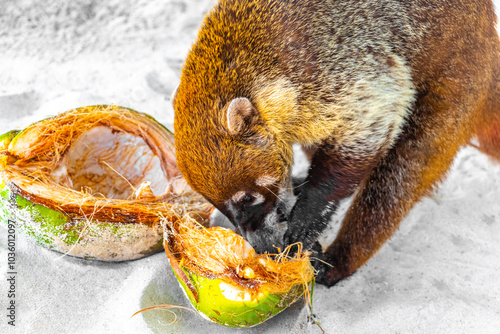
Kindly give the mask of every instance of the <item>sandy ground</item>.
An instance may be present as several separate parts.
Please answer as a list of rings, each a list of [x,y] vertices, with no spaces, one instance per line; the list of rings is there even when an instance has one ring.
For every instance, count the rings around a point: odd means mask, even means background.
[[[100,103],[121,105],[149,113],[170,128],[174,118],[169,97],[177,84],[182,62],[204,14],[212,5],[212,0],[151,1],[85,0],[69,2],[58,0],[48,2],[3,0],[0,7],[0,134],[15,128],[20,129],[47,116],[76,107]],[[469,146],[460,152],[447,179],[434,194],[417,205],[394,236],[373,259],[353,276],[333,288],[317,287],[314,294],[314,312],[326,333],[499,333],[500,322],[500,167]],[[231,333],[235,330],[211,324],[190,311],[152,311],[129,319],[134,312],[144,307],[160,304],[188,306],[163,253],[135,261],[111,264],[73,258],[41,248],[18,235],[16,255],[17,272],[16,291],[16,330],[7,324],[7,231],[3,224],[0,228],[0,265],[3,277],[0,283],[0,333]],[[299,303],[262,325],[239,333],[320,333],[319,327],[307,325],[305,308]],[[304,165],[303,158],[298,158],[299,167]]]

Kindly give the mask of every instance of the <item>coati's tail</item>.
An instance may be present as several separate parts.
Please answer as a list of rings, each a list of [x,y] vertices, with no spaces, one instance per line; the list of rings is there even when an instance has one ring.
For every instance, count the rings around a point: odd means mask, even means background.
[[[496,87],[492,89],[492,93],[489,98],[483,114],[482,118],[478,123],[476,130],[476,138],[480,146],[473,145],[482,152],[488,155],[500,163],[500,74],[499,65],[496,72]]]

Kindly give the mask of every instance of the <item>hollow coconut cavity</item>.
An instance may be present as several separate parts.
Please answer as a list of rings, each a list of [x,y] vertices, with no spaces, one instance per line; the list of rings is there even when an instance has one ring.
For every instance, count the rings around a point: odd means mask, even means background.
[[[122,199],[137,198],[136,190],[149,187],[148,192],[154,196],[163,194],[170,182],[168,176],[163,170],[160,159],[141,137],[125,132],[118,132],[106,126],[97,126],[81,134],[75,141],[57,167],[51,174],[56,182],[78,191],[86,190],[96,196],[112,199]]]
[[[299,250],[293,257],[288,255],[290,248],[272,255],[258,255],[243,238],[231,230],[220,227],[207,228],[198,221],[187,215],[181,219],[173,221],[164,220],[165,243],[164,247],[171,265],[180,284],[191,303],[201,316],[213,322],[230,327],[251,327],[262,323],[282,311],[303,296],[310,307],[310,290],[314,276],[314,272],[309,259],[309,254]]]
[[[0,220],[5,221],[12,220],[16,222],[20,231],[25,232],[43,246],[74,256],[110,261],[132,260],[162,249],[162,237],[161,218],[173,221],[189,212],[207,216],[210,206],[187,186],[176,166],[173,134],[149,116],[126,108],[113,106],[90,106],[72,110],[34,124],[22,131],[12,131],[0,137]]]

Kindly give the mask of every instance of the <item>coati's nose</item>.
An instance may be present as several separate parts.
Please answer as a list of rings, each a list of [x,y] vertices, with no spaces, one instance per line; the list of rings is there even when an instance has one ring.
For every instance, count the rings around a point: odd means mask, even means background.
[[[277,253],[278,249],[283,249],[283,240],[286,229],[286,215],[280,206],[277,206],[268,214],[264,216],[258,229],[253,232],[247,232],[245,237],[254,248],[257,253],[268,253],[270,254]]]
[[[259,229],[261,226],[265,216],[269,213],[266,209],[265,203],[261,203],[255,204],[255,199],[251,194],[247,194],[238,201],[234,203],[230,209],[232,221],[239,230],[241,234],[245,237],[247,233],[252,233]]]
[[[281,247],[284,232],[283,227],[287,218],[284,210],[279,205],[275,206],[271,203],[264,203],[254,204],[252,196],[244,197],[239,202],[232,206],[228,216],[240,233],[254,248],[259,253],[265,252],[272,253],[276,252],[276,247]]]

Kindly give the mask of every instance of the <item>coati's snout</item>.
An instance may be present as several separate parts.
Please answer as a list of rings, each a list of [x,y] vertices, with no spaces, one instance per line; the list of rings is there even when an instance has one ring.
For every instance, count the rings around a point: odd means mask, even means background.
[[[276,197],[266,201],[264,196],[259,193],[255,193],[239,191],[230,199],[225,204],[222,212],[228,217],[237,229],[240,234],[251,244],[258,253],[273,253],[277,252],[277,248],[283,248],[283,236],[285,232],[285,228],[288,217],[287,213],[291,206]]]
[[[178,101],[183,97],[180,89],[173,105],[176,110],[175,133],[177,162],[180,170],[190,186],[202,195],[228,217],[238,230],[258,252],[276,252],[276,247],[281,247],[287,213],[291,210],[291,206],[285,199],[289,191],[290,173],[289,168],[293,153],[281,148],[286,146],[278,143],[257,110],[248,98],[236,98],[220,108],[220,112],[223,116],[219,118],[220,124],[215,124],[211,121],[194,126],[184,118],[177,118],[185,108],[195,109],[193,105],[185,106]],[[197,122],[204,122],[201,117]]]

